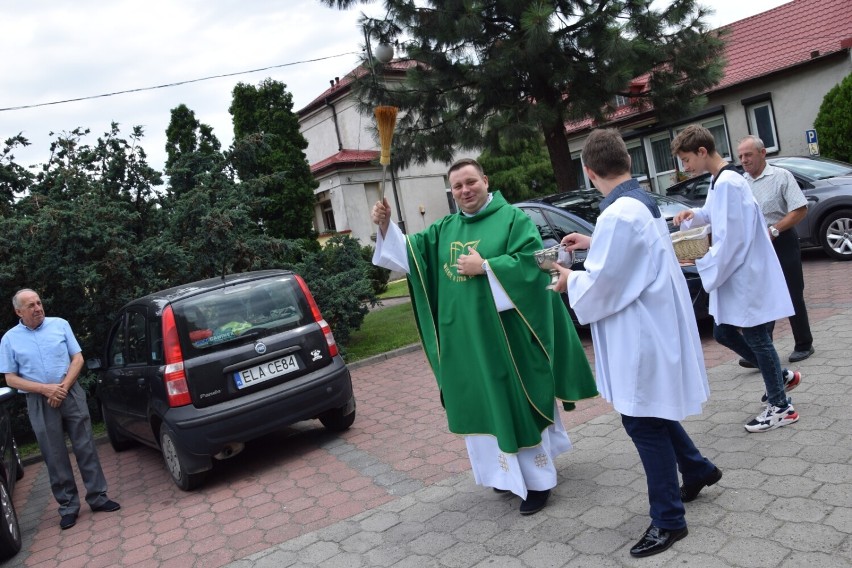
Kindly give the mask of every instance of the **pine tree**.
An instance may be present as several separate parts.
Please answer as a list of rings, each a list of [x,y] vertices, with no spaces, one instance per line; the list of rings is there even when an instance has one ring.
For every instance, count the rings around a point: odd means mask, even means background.
[[[654,108],[661,117],[682,116],[704,103],[700,96],[722,77],[721,38],[703,22],[707,11],[692,0],[675,0],[663,9],[652,8],[650,0],[383,0],[388,15],[382,20],[363,17],[361,21],[372,37],[385,42],[402,40],[403,55],[418,63],[408,70],[404,84],[399,89],[366,73],[359,80],[364,111],[378,102],[401,107],[395,142],[395,164],[422,163],[429,159],[450,160],[458,150],[480,150],[499,123],[511,139],[543,136],[560,191],[577,187],[565,130],[566,121],[588,118],[603,121],[617,94],[627,97],[640,109]],[[642,93],[630,91],[631,80],[645,76],[649,88]],[[345,9],[354,6],[359,0],[320,0],[327,5]]]
[[[281,238],[303,238],[311,235],[314,212],[314,190],[317,186],[304,153],[307,143],[299,130],[298,118],[292,111],[292,97],[283,83],[268,78],[257,87],[239,82],[233,91],[233,101],[229,109],[234,125],[234,147],[231,153],[231,161],[242,183],[251,183],[266,200],[264,208],[251,212],[260,220],[270,235]]]

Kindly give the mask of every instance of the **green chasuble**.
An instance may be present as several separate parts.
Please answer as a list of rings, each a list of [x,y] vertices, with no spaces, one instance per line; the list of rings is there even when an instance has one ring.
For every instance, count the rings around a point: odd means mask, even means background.
[[[542,431],[554,422],[554,399],[562,400],[566,409],[573,409],[573,402],[597,395],[594,379],[579,338],[559,295],[546,289],[550,276],[538,268],[533,253],[543,247],[536,225],[521,210],[508,204],[499,192],[494,192],[491,202],[479,213],[471,218],[460,213],[446,216],[420,233],[408,236],[409,284],[413,306],[424,349],[437,380],[451,432],[465,435],[494,434],[502,451],[510,453],[540,444]],[[454,266],[459,255],[467,253],[470,246],[484,258],[516,308],[498,313],[486,275],[460,276]]]

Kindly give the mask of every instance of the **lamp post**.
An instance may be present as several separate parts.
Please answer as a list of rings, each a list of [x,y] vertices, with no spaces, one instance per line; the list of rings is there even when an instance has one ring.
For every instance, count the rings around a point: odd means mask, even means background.
[[[377,60],[383,65],[388,63],[393,59],[394,53],[394,47],[379,36],[379,43],[374,54],[372,48],[370,38],[371,32],[375,30],[368,21],[363,24],[363,29],[365,40],[365,44],[375,91],[379,92],[378,78],[375,69],[375,61]],[[391,178],[391,185],[398,216],[398,226],[404,234],[406,231],[398,194],[395,173],[392,164],[390,170]],[[384,178],[381,185],[384,186]]]

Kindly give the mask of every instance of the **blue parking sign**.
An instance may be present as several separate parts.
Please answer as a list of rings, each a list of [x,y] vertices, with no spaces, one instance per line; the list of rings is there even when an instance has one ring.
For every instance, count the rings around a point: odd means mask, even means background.
[[[814,129],[809,129],[811,130],[806,130],[806,135],[807,143],[810,144],[817,144],[818,142],[817,135],[817,131]]]

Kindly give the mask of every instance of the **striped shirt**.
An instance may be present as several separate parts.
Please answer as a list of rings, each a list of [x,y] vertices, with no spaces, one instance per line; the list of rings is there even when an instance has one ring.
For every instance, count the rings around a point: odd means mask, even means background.
[[[807,205],[807,201],[795,178],[792,173],[785,169],[766,164],[762,173],[755,179],[747,172],[742,173],[750,185],[756,201],[760,204],[763,214],[768,225],[773,225],[778,222],[790,212],[794,210]]]

